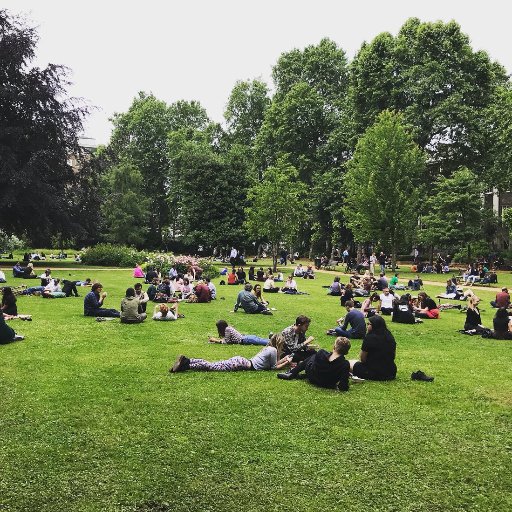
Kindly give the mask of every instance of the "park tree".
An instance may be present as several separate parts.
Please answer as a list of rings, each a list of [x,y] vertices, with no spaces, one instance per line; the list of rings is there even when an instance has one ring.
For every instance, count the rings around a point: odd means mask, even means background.
[[[243,174],[247,166],[243,154],[237,155],[235,150],[241,146],[236,145],[225,151],[218,140],[223,137],[219,125],[211,124],[204,131],[196,130],[182,129],[170,133],[168,143],[168,154],[174,183],[179,183],[175,190],[176,196],[172,193],[169,197],[176,207],[172,233],[174,240],[180,239],[185,244],[211,248],[219,244],[230,244],[240,246],[244,239],[243,225],[247,183]]]
[[[484,187],[478,176],[467,168],[457,169],[450,177],[439,176],[433,187],[433,192],[420,210],[421,216],[420,220],[419,241],[431,247],[453,248],[457,250],[462,247],[467,247],[467,257],[471,258],[471,244],[485,238],[483,228],[489,221],[489,217],[484,211],[482,195]]]
[[[103,187],[106,193],[101,208],[106,230],[106,239],[110,242],[126,245],[143,246],[146,234],[146,220],[148,216],[150,200],[144,194],[140,194],[143,184],[142,174],[131,162],[122,162],[109,170],[103,180]]]
[[[456,22],[423,23],[415,18],[410,18],[402,27],[396,37],[388,33],[379,34],[371,43],[364,43],[351,64],[351,83],[350,94],[354,108],[354,117],[358,133],[363,134],[382,110],[389,109],[402,112],[405,120],[413,129],[414,139],[428,154],[427,166],[429,179],[441,173],[447,176],[456,169],[463,165],[480,170],[485,162],[487,136],[481,113],[490,105],[497,86],[506,82],[506,73],[501,66],[491,61],[486,52],[473,50],[467,37]]]
[[[23,19],[12,15],[5,10],[0,11],[0,227],[9,233],[27,234],[34,243],[43,243],[55,231],[68,234],[74,233],[78,219],[71,216],[69,194],[75,182],[75,175],[68,161],[71,154],[81,159],[78,136],[82,129],[82,121],[87,112],[86,108],[77,101],[69,98],[66,91],[68,70],[62,66],[50,64],[44,68],[33,67],[31,63],[35,56],[38,32]]]
[[[396,263],[397,248],[410,237],[417,226],[419,201],[421,196],[421,189],[420,185],[425,165],[425,155],[413,141],[411,134],[407,130],[402,115],[384,110],[378,117],[374,125],[369,128],[359,140],[353,158],[348,164],[348,168],[344,179],[345,201],[343,207],[343,213],[356,241],[361,243],[368,242],[379,243],[391,250],[393,271]]]
[[[280,245],[291,245],[295,240],[306,217],[305,199],[307,192],[306,186],[300,181],[298,171],[288,163],[284,155],[277,161],[276,165],[266,169],[262,181],[253,185],[248,194],[249,205],[245,212],[246,216],[245,227],[250,235],[257,239],[261,239],[271,244],[274,272],[276,268]]]

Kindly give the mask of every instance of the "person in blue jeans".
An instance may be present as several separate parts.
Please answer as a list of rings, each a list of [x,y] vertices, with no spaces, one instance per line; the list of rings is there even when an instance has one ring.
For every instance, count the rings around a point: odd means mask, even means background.
[[[364,313],[360,310],[354,308],[354,302],[350,300],[344,303],[348,313],[344,319],[339,319],[338,322],[340,325],[335,328],[328,330],[326,334],[344,337],[351,339],[362,339],[366,332],[366,326]],[[349,329],[346,328],[350,325]]]
[[[260,345],[265,346],[269,344],[269,339],[260,337],[255,335],[244,335],[240,333],[226,322],[225,320],[220,320],[216,322],[219,338],[213,337],[209,337],[208,341],[211,343],[234,344]]]

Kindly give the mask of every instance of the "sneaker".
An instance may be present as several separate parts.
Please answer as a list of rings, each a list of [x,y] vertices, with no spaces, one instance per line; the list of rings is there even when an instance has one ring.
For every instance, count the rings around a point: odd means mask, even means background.
[[[415,380],[427,382],[432,382],[434,379],[434,377],[426,375],[423,371],[419,370],[417,372],[413,372],[411,375],[411,380]]]
[[[20,341],[25,339],[26,338],[22,335],[20,335],[16,334],[14,338],[14,341]]]
[[[268,335],[268,339],[270,340],[274,335],[274,334],[271,330]]]
[[[331,329],[327,330],[325,334],[331,336],[332,336],[336,334],[335,330]]]
[[[262,311],[261,314],[266,315],[273,315],[272,311],[268,310],[264,310],[266,311]]]
[[[352,374],[350,378],[352,382],[352,383],[357,384],[366,382],[365,381],[365,379],[363,379],[353,375]]]
[[[176,360],[172,368],[168,369],[170,373],[175,373],[187,370],[190,368],[190,359],[183,355],[179,355]]]
[[[104,317],[96,317],[96,321],[98,322],[102,322],[106,320],[106,318]]]
[[[282,373],[278,373],[277,376],[278,379],[287,380],[292,380],[296,378],[296,377],[292,372],[288,371],[289,372]]]

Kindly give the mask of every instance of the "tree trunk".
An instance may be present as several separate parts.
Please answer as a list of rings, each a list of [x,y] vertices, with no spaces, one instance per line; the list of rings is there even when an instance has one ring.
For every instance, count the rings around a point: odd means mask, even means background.
[[[278,252],[279,244],[273,242],[272,247],[273,267],[273,272],[277,272],[277,268]]]
[[[395,273],[396,267],[396,259],[397,253],[396,244],[393,244],[392,249],[392,261],[391,259],[392,266],[392,272]]]
[[[429,257],[430,265],[433,265],[433,258],[434,246],[432,243],[430,246],[430,255]]]
[[[361,263],[362,259],[362,255],[363,251],[362,248],[362,244],[358,243],[357,245],[356,254],[356,260],[358,264]]]
[[[471,246],[469,242],[467,246],[468,256],[468,263],[470,263],[471,259]]]

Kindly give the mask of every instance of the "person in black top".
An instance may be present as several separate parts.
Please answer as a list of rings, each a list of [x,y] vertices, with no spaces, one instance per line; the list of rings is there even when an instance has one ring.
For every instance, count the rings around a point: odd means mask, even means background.
[[[499,339],[512,339],[512,322],[509,318],[509,314],[506,308],[499,308],[493,320],[494,338]]]
[[[466,320],[464,326],[464,331],[476,331],[477,333],[486,330],[482,323],[480,312],[478,308],[478,305],[480,301],[477,296],[471,296],[468,302],[468,308],[466,314]]]
[[[239,267],[239,268],[236,272],[237,277],[239,285],[240,284],[245,284],[246,280],[246,274],[243,268],[244,267]]]
[[[352,286],[350,283],[345,286],[344,292],[343,290],[342,294],[343,293],[340,298],[340,302],[341,306],[345,306],[346,303],[353,300],[354,296],[352,288]]]
[[[260,267],[260,268],[256,273],[256,280],[259,281],[264,282],[265,280],[265,274],[262,267]]]
[[[407,293],[401,297],[399,301],[395,300],[393,309],[392,322],[408,324],[412,324],[416,323],[416,321],[411,303],[411,295]]]
[[[350,364],[344,357],[348,352],[350,348],[350,340],[345,337],[337,337],[334,343],[333,351],[329,353],[325,350],[321,349],[315,354],[303,361],[299,363],[296,367],[285,373],[278,374],[277,377],[286,380],[291,380],[296,378],[304,370],[309,382],[320,387],[337,389],[341,391],[348,391],[348,385]]]
[[[435,319],[439,318],[439,310],[437,305],[433,299],[428,296],[425,292],[420,292],[418,295],[419,306],[414,308],[415,314],[416,317],[430,319]]]
[[[254,281],[255,279],[255,267],[253,266],[249,267],[248,278],[250,281]]]
[[[368,328],[367,333],[363,340],[360,356],[360,361],[354,360],[350,361],[352,375],[365,379],[379,381],[393,380],[396,376],[397,368],[395,363],[396,345],[395,339],[391,333],[387,328],[385,320],[380,315],[376,315],[368,319]]]
[[[67,280],[66,279],[62,281],[63,285],[62,288],[62,292],[66,294],[66,297],[70,297],[73,293],[75,297],[79,296],[76,286],[77,281],[73,281]]]
[[[18,314],[16,302],[17,300],[13,292],[11,287],[4,287],[2,291],[2,296],[1,305],[0,309],[3,314],[13,316],[17,316]]]

